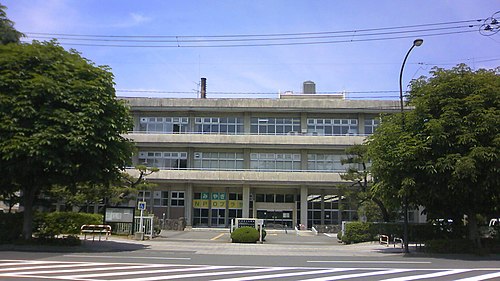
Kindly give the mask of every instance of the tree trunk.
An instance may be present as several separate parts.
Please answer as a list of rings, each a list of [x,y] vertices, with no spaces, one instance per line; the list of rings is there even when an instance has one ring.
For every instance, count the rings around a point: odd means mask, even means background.
[[[371,198],[371,199],[379,208],[382,214],[383,220],[384,222],[388,222],[390,221],[390,217],[388,212],[387,209],[383,203],[383,202],[376,198]]]
[[[469,241],[470,239],[474,246],[475,250],[480,250],[481,246],[480,240],[478,227],[476,215],[475,214],[471,214],[469,215],[468,216],[468,231]]]
[[[36,190],[32,187],[30,187],[30,188],[24,188],[23,191],[23,205],[24,209],[23,214],[23,226],[22,235],[25,240],[28,240],[32,238],[33,218],[33,204],[35,197]]]

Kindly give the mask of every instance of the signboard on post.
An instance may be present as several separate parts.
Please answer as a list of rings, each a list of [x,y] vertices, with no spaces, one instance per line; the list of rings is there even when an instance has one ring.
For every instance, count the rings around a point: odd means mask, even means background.
[[[146,210],[146,202],[144,201],[139,201],[138,204],[138,209],[142,211]]]
[[[134,208],[132,207],[105,207],[104,222],[105,223],[111,223],[115,222],[120,223],[133,223],[134,219]]]

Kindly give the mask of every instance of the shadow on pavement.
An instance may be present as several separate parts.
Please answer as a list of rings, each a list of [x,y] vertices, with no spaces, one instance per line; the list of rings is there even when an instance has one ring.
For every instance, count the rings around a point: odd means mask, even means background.
[[[35,252],[74,253],[97,252],[115,252],[134,251],[148,249],[149,246],[137,243],[133,243],[117,241],[93,241],[85,240],[78,246],[61,246],[39,245],[13,245],[15,244],[0,245],[0,251],[14,251]]]

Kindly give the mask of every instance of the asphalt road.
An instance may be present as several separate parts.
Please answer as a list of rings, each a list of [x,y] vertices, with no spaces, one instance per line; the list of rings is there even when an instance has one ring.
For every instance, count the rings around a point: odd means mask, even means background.
[[[73,248],[35,247],[13,248],[3,247],[0,253],[0,280],[122,280],[139,281],[162,280],[311,280],[317,281],[328,280],[389,280],[393,281],[414,280],[458,280],[462,281],[493,280],[500,280],[500,256],[483,257],[460,255],[428,255],[416,252],[406,255],[402,254],[399,248],[382,246],[376,243],[366,243],[355,245],[342,245],[337,243],[335,237],[321,236],[298,236],[294,234],[277,233],[269,235],[264,244],[234,244],[229,242],[227,233],[221,232],[168,232],[162,237],[148,241],[131,241],[113,237],[110,241],[86,241],[82,247]]]

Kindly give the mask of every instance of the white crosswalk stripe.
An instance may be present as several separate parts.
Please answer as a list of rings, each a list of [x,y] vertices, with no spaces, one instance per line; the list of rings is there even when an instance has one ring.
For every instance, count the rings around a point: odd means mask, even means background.
[[[500,276],[500,268],[451,269],[421,268],[416,269],[404,268],[399,269],[381,268],[339,268],[296,267],[246,266],[170,264],[156,263],[152,264],[140,263],[102,262],[45,261],[41,260],[0,260],[0,280],[5,277],[14,278],[20,278],[24,280],[38,279],[84,281],[110,281],[114,280],[131,281],[149,281],[183,279],[223,281],[264,280],[300,280],[305,281],[354,280],[372,278],[369,280],[398,281],[425,280],[438,280],[442,277],[448,276],[458,281],[470,281],[497,280]]]

